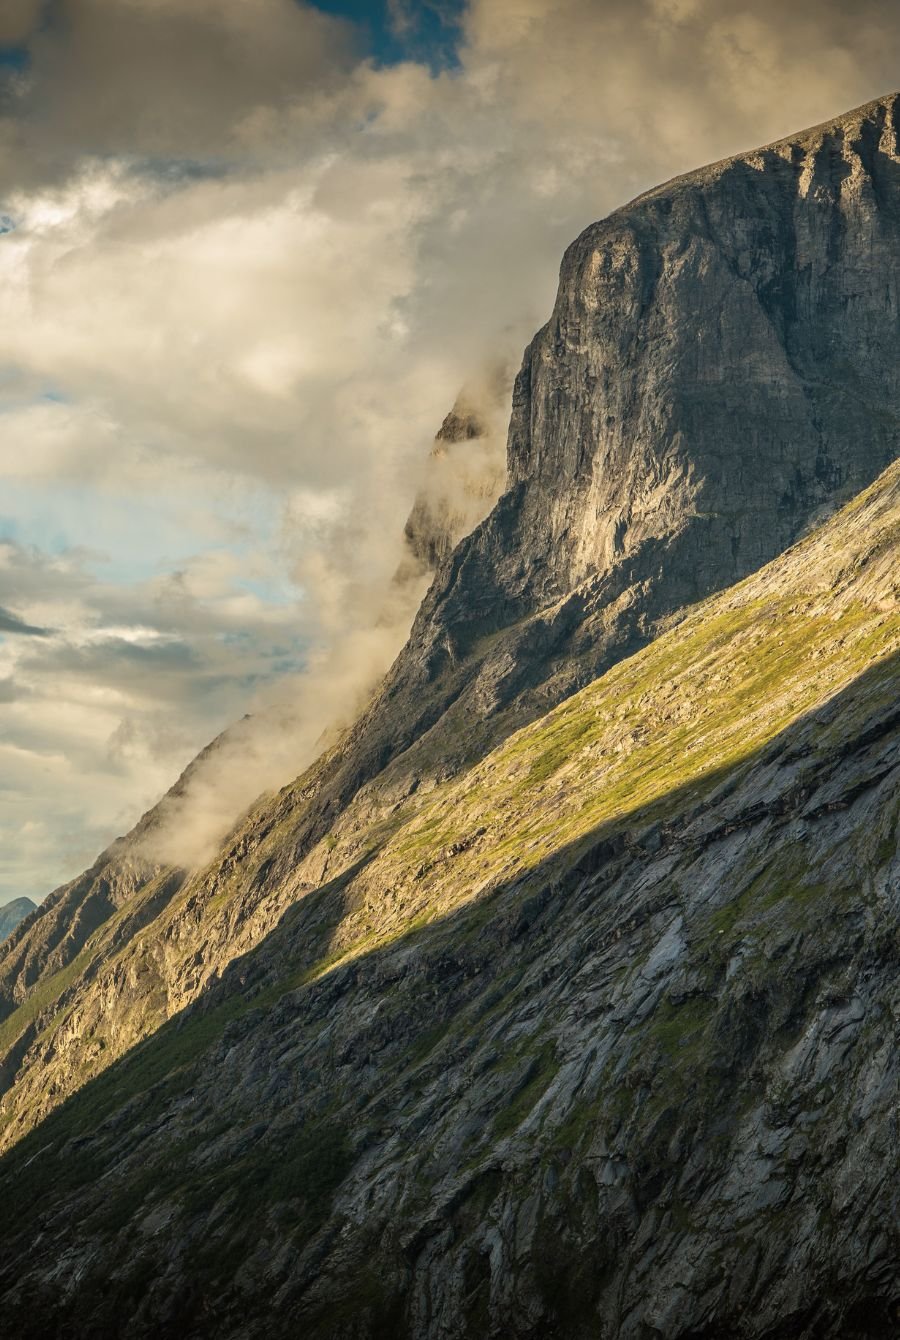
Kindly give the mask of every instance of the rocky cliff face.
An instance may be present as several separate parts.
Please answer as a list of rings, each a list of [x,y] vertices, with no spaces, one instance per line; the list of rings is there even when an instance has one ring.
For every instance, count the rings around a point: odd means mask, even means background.
[[[599,673],[627,647],[639,645],[675,609],[744,576],[781,551],[830,506],[864,486],[898,454],[898,368],[893,350],[898,324],[898,219],[900,215],[899,99],[893,96],[814,132],[701,171],[654,191],[587,230],[565,254],[555,312],[529,348],[516,384],[508,449],[508,492],[486,522],[465,540],[440,574],[389,684],[388,695],[414,693],[463,662],[473,669],[464,692],[471,716],[491,718],[484,734],[494,738],[507,710],[520,720]]]
[[[5,1313],[29,1336],[127,1334],[386,1336],[876,1336],[892,1334],[897,1279],[891,1109],[897,900],[897,467],[834,520],[822,520],[885,469],[898,454],[899,99],[891,96],[816,130],[670,183],[588,230],[566,254],[554,316],[529,349],[514,392],[506,494],[440,565],[406,648],[357,726],[291,787],[259,802],[204,871],[167,871],[130,838],[54,899],[0,955],[2,1142],[8,1147],[42,1122],[0,1166],[14,1220],[5,1241]],[[813,535],[743,585],[733,586],[819,524]]]

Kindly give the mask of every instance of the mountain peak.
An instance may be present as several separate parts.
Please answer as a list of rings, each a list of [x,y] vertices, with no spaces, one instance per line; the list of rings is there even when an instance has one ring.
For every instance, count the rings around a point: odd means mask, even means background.
[[[641,194],[631,204],[662,194],[670,193],[683,183],[706,183],[737,164],[745,164],[761,171],[769,155],[773,154],[793,164],[830,141],[866,137],[871,143],[873,136],[881,151],[896,157],[898,137],[900,133],[900,91],[892,91],[823,122],[760,146],[745,150],[684,173]]]

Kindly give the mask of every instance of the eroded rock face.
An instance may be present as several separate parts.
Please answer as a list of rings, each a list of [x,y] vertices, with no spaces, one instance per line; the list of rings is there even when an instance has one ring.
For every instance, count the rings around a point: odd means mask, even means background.
[[[508,445],[508,489],[491,513],[444,561],[384,689],[321,778],[321,794],[338,808],[376,775],[390,777],[398,795],[424,777],[454,770],[648,641],[684,606],[753,572],[876,476],[900,453],[900,368],[894,354],[900,320],[900,96],[894,94],[815,130],[688,175],[647,194],[586,231],[565,254],[554,314],[527,350],[514,390]],[[306,816],[311,836],[321,831],[314,806]]]
[[[508,448],[508,495],[478,531],[463,542],[423,608],[412,646],[463,648],[510,620],[550,615],[557,602],[576,600],[594,626],[597,664],[604,662],[602,622],[593,613],[630,593],[628,624],[639,637],[658,615],[739,579],[786,548],[816,516],[870,482],[899,452],[900,366],[894,353],[900,322],[900,98],[890,97],[814,132],[684,177],[639,199],[586,231],[565,254],[555,312],[528,349],[515,388]]]
[[[563,593],[597,573],[636,561],[647,544],[680,540],[679,556],[691,560],[676,575],[698,595],[759,566],[788,545],[817,508],[863,486],[897,454],[898,364],[892,343],[899,327],[897,230],[900,205],[899,102],[890,98],[822,130],[700,172],[651,193],[586,231],[566,254],[555,313],[529,349],[518,385],[509,442],[510,485],[524,490],[515,536],[531,565],[542,564],[549,593]]]
[[[447,559],[461,539],[485,518],[502,492],[506,473],[504,439],[512,375],[500,364],[461,392],[438,432],[426,466],[424,477],[405,527],[405,537],[412,561],[432,573]]]

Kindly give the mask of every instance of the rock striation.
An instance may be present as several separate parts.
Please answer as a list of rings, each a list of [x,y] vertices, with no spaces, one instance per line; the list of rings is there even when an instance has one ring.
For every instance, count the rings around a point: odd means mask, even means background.
[[[588,229],[565,254],[553,317],[530,345],[514,389],[504,496],[451,551],[433,514],[412,527],[439,565],[406,647],[358,724],[295,783],[254,806],[206,869],[188,873],[152,862],[131,836],[55,896],[0,951],[1,1196],[13,1210],[2,1238],[2,1312],[22,1337],[183,1336],[458,1337],[870,1338],[895,1334],[899,1293],[894,1118],[898,854],[899,451],[900,95],[891,95],[817,129],[670,182]],[[445,440],[478,443],[477,427],[457,412]]]

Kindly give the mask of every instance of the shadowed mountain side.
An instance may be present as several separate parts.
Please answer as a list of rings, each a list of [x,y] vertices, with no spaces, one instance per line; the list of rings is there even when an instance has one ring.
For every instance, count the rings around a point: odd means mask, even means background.
[[[401,655],[359,723],[306,774],[302,783],[256,809],[256,829],[289,828],[292,860],[307,860],[348,805],[364,816],[372,787],[382,808],[469,766],[497,744],[659,634],[686,604],[727,586],[775,556],[829,509],[865,485],[899,454],[900,375],[896,359],[900,209],[897,95],[891,95],[807,133],[685,176],[641,198],[588,229],[564,256],[554,315],[529,348],[515,387],[507,453],[507,491],[487,519],[444,560]],[[7,1013],[86,952],[92,935],[147,883],[182,879],[153,860],[153,847],[128,841],[106,852],[91,872],[49,899],[38,916],[0,952],[0,1013]],[[224,846],[218,866],[241,861],[246,824]]]
[[[297,834],[316,784],[316,770],[251,815],[214,863],[175,888],[146,886],[160,904],[149,922],[144,890],[96,931],[74,966],[41,983],[0,1027],[0,1143],[10,1144],[84,1081],[190,1003],[236,959],[266,937],[290,906],[319,899],[316,891],[353,866],[353,911],[340,922],[343,946],[387,942],[414,921],[445,915],[452,907],[508,883],[616,815],[658,802],[680,782],[704,790],[709,772],[738,764],[817,703],[825,703],[868,667],[891,656],[900,645],[897,575],[899,465],[829,522],[756,576],[685,613],[678,626],[539,721],[519,732],[459,777],[417,787],[398,804],[390,771],[333,819],[330,830],[308,855],[298,854]]]
[[[779,1337],[873,1340],[893,1334],[898,1268],[893,1104],[898,1073],[891,1012],[896,1005],[900,748],[900,663],[889,656],[753,754],[617,816],[485,896],[425,925],[410,924],[378,949],[343,946],[338,928],[359,911],[352,885],[378,853],[288,911],[266,941],[237,963],[185,1013],[74,1096],[1,1161],[3,1318],[21,1340],[98,1336],[273,1337],[567,1337]]]

